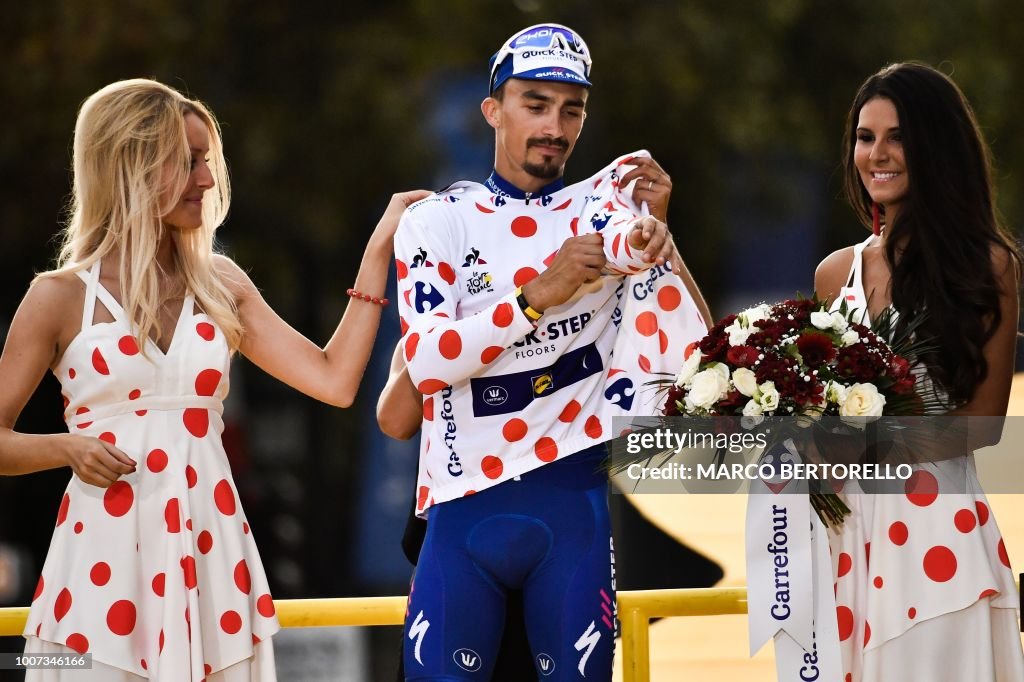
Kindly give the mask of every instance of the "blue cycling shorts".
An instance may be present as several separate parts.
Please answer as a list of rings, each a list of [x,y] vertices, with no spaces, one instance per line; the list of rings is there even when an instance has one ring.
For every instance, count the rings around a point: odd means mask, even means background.
[[[426,536],[413,579],[405,622],[404,666],[407,681],[490,680],[505,619],[506,591],[522,589],[527,632],[538,677],[543,682],[575,680],[611,681],[615,628],[614,556],[608,508],[608,478],[601,465],[607,453],[601,444],[470,496],[431,507]]]

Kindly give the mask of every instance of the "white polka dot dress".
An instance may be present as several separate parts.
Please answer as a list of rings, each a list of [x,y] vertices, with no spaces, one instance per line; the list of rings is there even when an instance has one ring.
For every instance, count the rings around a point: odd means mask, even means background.
[[[99,283],[99,266],[80,274],[87,284],[81,333],[72,340],[55,372],[62,385],[66,420],[70,433],[96,437],[115,445],[137,462],[137,470],[104,490],[72,477],[59,507],[53,538],[32,603],[24,635],[92,654],[95,661],[150,680],[199,680],[254,656],[254,646],[279,629],[262,564],[238,498],[222,442],[222,402],[228,392],[229,349],[221,331],[207,315],[195,313],[192,295],[187,296],[166,354],[150,341],[144,358],[115,299]],[[115,317],[111,322],[92,324],[96,299]],[[258,680],[274,679],[272,666]]]
[[[897,493],[864,494],[849,483],[842,494],[851,511],[838,533],[830,531],[838,626],[845,682],[875,682],[910,679],[934,682],[969,680],[973,682],[1024,680],[1024,663],[1017,626],[1018,594],[1005,545],[977,477],[973,455],[915,466],[915,471]],[[868,241],[857,245],[851,275],[840,296],[856,309],[866,310],[867,301],[861,280],[862,251]],[[928,622],[919,637],[915,626]],[[973,672],[963,678],[964,668]]]

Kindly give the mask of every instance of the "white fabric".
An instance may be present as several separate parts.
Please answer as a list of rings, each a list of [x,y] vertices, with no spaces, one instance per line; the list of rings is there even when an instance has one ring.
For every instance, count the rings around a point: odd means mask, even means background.
[[[918,624],[903,635],[865,653],[861,682],[982,682],[1018,682],[1024,679],[1024,656],[1021,652],[1021,640],[1014,609],[991,608],[988,599],[983,599],[962,610],[936,617]]]
[[[228,391],[229,350],[223,334],[208,316],[196,313],[191,295],[187,297],[166,354],[151,341],[146,344],[148,359],[140,353],[121,308],[100,283],[98,265],[88,273],[80,273],[87,286],[82,327],[54,371],[66,401],[65,418],[72,432],[109,441],[137,462],[137,470],[103,490],[72,476],[58,513],[56,527],[23,634],[93,655],[95,661],[139,676],[168,681],[197,680],[253,657],[255,643],[265,641],[279,629],[262,564],[239,501],[222,443],[221,403]],[[92,324],[96,299],[112,314],[114,321]],[[273,666],[250,679],[274,680]]]
[[[612,417],[655,413],[659,407],[652,390],[642,386],[662,371],[676,375],[687,344],[702,337],[707,330],[681,279],[663,266],[652,267],[629,249],[626,236],[642,210],[618,184],[619,168],[639,153],[618,159],[591,178],[542,197],[515,198],[498,196],[477,183],[464,182],[409,207],[395,236],[400,311],[409,376],[425,396],[417,507],[421,515],[429,506],[487,488],[614,437]],[[546,268],[567,238],[600,230],[611,273],[582,288],[567,303],[547,309],[535,328],[516,303],[515,289]],[[547,375],[546,369],[571,352],[589,349],[574,365],[571,378]]]

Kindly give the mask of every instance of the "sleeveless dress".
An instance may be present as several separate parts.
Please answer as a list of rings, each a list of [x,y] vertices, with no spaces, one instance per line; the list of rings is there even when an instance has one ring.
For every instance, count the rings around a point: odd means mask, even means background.
[[[90,652],[94,659],[92,677],[84,671],[31,671],[27,680],[44,680],[275,680],[271,637],[280,628],[257,549],[239,502],[222,442],[222,402],[228,392],[229,348],[222,332],[208,315],[196,313],[193,295],[187,295],[166,354],[149,339],[143,357],[121,307],[99,281],[99,263],[88,272],[76,273],[87,283],[81,329],[55,369],[64,398],[68,431],[108,441],[137,462],[136,472],[122,477],[108,488],[93,487],[73,475],[60,504],[54,532],[24,632],[29,653]],[[92,323],[97,299],[113,315],[113,322]]]
[[[931,682],[1024,681],[1024,659],[1018,627],[1018,594],[1005,545],[977,478],[973,453],[955,459],[917,465],[902,494],[865,494],[848,483],[842,495],[852,512],[838,530],[829,530],[841,651],[846,682],[878,682],[924,680]],[[852,309],[863,311],[863,323],[868,324],[868,303],[862,282],[863,252],[872,238],[855,246],[851,272],[833,308],[845,299]],[[919,367],[919,384],[944,396]]]

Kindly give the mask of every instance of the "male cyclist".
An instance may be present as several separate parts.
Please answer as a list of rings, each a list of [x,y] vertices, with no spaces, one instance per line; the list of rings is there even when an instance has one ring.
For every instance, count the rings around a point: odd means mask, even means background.
[[[489,680],[504,622],[505,594],[522,589],[526,624],[537,673],[544,680],[610,680],[615,622],[614,575],[603,443],[614,436],[612,418],[654,411],[650,402],[643,408],[638,390],[649,373],[678,370],[686,344],[704,335],[707,312],[676,251],[665,222],[645,214],[644,206],[666,201],[669,178],[645,152],[622,157],[581,183],[565,186],[561,175],[582,128],[590,85],[590,54],[584,41],[568,27],[547,23],[519,31],[492,57],[489,93],[480,108],[495,132],[495,167],[486,183],[460,182],[408,208],[395,237],[400,310],[407,375],[424,398],[417,511],[430,517],[410,596],[405,627],[406,680]]]

